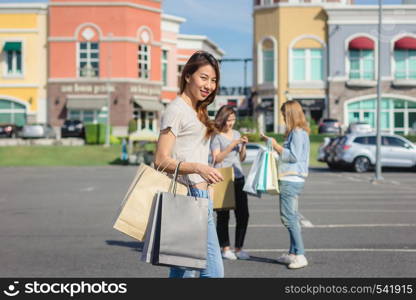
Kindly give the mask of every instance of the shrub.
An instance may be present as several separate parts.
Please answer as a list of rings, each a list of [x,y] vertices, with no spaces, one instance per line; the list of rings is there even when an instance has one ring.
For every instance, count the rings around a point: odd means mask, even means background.
[[[137,131],[137,120],[135,119],[131,119],[128,123],[128,134],[130,134]]]
[[[255,119],[255,118],[248,117],[244,117],[237,120],[235,125],[235,129],[239,131],[248,132],[253,133],[258,131],[258,125]]]

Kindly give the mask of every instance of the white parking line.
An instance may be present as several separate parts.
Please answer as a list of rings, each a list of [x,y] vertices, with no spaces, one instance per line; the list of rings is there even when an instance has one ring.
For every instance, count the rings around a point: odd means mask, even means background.
[[[325,248],[327,249],[306,249],[306,252],[399,252],[416,253],[416,249],[384,249],[362,248],[356,248],[334,249],[329,249]],[[286,252],[287,254],[287,249],[244,249],[245,251],[250,252]]]
[[[88,188],[84,188],[79,191],[83,192],[91,192],[95,190],[95,187],[86,187]]]
[[[389,201],[359,201],[361,202],[353,201],[343,202],[335,200],[334,201],[320,202],[311,202],[307,200],[301,201],[301,205],[370,205],[368,204],[375,205],[395,205],[395,206],[399,204],[402,205],[416,205],[416,201],[411,202]],[[275,206],[279,203],[277,202],[274,202],[270,203],[258,203],[256,204],[250,203],[251,205],[260,206]]]
[[[315,212],[356,212],[360,213],[362,212],[369,213],[367,212],[374,213],[415,213],[416,211],[416,210],[386,210],[366,209],[312,209],[304,208],[300,210],[302,211]],[[276,210],[252,210],[248,211],[251,213],[277,213],[278,211],[276,207]]]
[[[318,225],[314,224],[312,228],[358,228],[385,227],[416,227],[416,224],[336,224]],[[279,224],[252,224],[247,226],[250,228],[279,228],[284,226],[280,224]],[[231,227],[235,227],[237,225],[233,224],[229,226]]]

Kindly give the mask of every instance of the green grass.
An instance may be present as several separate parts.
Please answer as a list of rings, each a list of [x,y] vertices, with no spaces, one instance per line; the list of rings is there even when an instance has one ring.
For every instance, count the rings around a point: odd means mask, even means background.
[[[120,157],[121,151],[121,145],[113,145],[107,148],[101,145],[102,146],[93,145],[95,146],[12,146],[0,147],[0,166],[94,166],[116,164]]]
[[[95,166],[115,164],[120,164],[121,146],[116,144],[106,148],[101,145],[87,145],[85,146],[12,146],[0,147],[0,166]],[[317,161],[317,154],[320,142],[311,142],[310,166],[314,167],[321,166],[325,166],[325,164]]]

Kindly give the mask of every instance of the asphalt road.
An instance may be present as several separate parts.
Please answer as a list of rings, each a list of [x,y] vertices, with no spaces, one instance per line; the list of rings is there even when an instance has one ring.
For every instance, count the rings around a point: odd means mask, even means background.
[[[370,183],[373,173],[359,174],[348,172],[330,172],[326,169],[312,169],[300,201],[300,213],[314,225],[303,229],[303,233],[309,266],[299,270],[290,270],[274,260],[288,249],[288,233],[281,225],[278,214],[278,202],[276,197],[264,196],[260,199],[249,198],[250,218],[245,247],[253,255],[250,261],[224,261],[226,277],[416,277],[416,171],[391,171],[383,173],[385,182],[377,184]],[[137,168],[129,166],[111,166],[107,167],[38,167],[0,168],[0,277],[167,277],[167,268],[148,265],[139,261],[141,244],[113,229],[112,225],[121,201]],[[234,227],[229,231],[233,238]]]

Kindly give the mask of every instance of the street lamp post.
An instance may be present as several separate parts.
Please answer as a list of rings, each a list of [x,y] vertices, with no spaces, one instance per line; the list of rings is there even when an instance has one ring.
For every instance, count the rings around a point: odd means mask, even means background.
[[[107,69],[107,98],[107,113],[106,126],[106,130],[105,147],[109,147],[110,145],[110,120],[111,92],[111,87],[110,83],[111,77],[111,64],[112,58],[111,39],[113,35],[111,32],[108,35],[108,48]]]
[[[377,132],[376,141],[376,162],[375,175],[374,180],[375,182],[383,180],[381,173],[381,92],[382,94],[381,85],[381,41],[382,37],[381,33],[382,27],[382,0],[377,0],[379,1],[378,10],[378,19],[379,17],[378,24],[378,60],[377,67],[378,65],[377,86],[377,99],[376,122],[377,120],[376,128]]]

